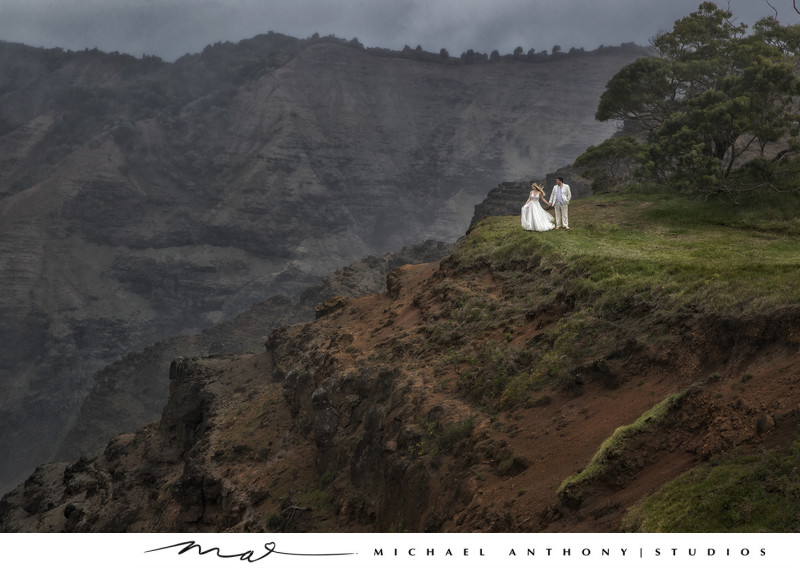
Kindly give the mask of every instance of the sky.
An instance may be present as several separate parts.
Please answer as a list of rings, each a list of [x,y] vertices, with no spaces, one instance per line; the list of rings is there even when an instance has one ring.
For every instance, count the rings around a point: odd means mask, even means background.
[[[702,0],[0,0],[0,40],[23,43],[35,47],[58,47],[75,51],[87,48],[135,55],[158,55],[169,62],[219,41],[238,41],[271,31],[305,39],[315,33],[349,39],[356,38],[367,47],[401,49],[406,45],[437,53],[444,48],[455,57],[469,49],[488,54],[497,49],[502,54],[512,53],[516,47],[539,52],[559,45],[564,51],[574,48],[592,49],[631,41],[644,46],[659,31],[671,30],[674,21],[696,10]],[[716,5],[732,10],[735,20],[750,25],[760,17],[776,15],[765,0],[719,0]],[[770,0],[782,24],[800,23],[800,16],[794,10],[792,0]]]

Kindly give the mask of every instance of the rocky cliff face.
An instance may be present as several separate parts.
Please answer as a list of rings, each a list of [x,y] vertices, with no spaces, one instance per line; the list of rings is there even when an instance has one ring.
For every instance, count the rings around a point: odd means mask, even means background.
[[[451,241],[463,234],[475,203],[499,180],[516,180],[569,162],[588,145],[606,138],[614,127],[593,121],[597,98],[613,72],[639,55],[637,48],[611,49],[529,63],[506,61],[483,65],[455,65],[379,56],[332,40],[301,41],[270,33],[238,44],[220,44],[173,63],[94,51],[72,53],[0,43],[0,344],[4,346],[0,391],[0,490],[55,452],[91,386],[94,373],[125,355],[165,338],[209,328],[276,294],[294,294],[352,261],[430,239]]]
[[[744,318],[687,311],[654,327],[645,309],[591,323],[592,336],[583,336],[573,352],[556,344],[561,322],[588,309],[573,287],[583,270],[527,253],[498,262],[459,256],[459,249],[440,262],[395,268],[387,277],[385,291],[356,298],[336,297],[316,306],[315,320],[276,329],[268,336],[263,353],[175,360],[170,369],[170,398],[159,421],[133,433],[115,437],[101,450],[76,461],[43,465],[0,502],[2,531],[286,531],[617,532],[625,510],[654,489],[702,461],[737,451],[768,449],[794,442],[800,385],[795,374],[800,336],[800,317],[795,306]],[[604,469],[567,487],[560,484],[589,465],[605,438],[663,402],[664,395],[673,395],[656,427],[629,434],[623,447],[609,454]],[[559,382],[528,386],[533,370],[557,377]],[[576,203],[576,215],[588,219],[589,210]],[[484,240],[474,228],[466,240]]]
[[[139,352],[131,353],[96,373],[90,393],[83,402],[79,415],[64,438],[55,458],[59,460],[72,460],[101,448],[113,437],[122,433],[131,432],[158,419],[161,415],[169,394],[168,373],[172,362],[178,356],[182,357],[261,352],[268,332],[275,328],[313,319],[316,307],[327,299],[342,297],[356,297],[385,290],[385,276],[394,268],[402,265],[440,260],[453,250],[454,245],[435,241],[429,241],[404,248],[400,252],[368,257],[334,272],[298,296],[277,295],[256,304],[234,318],[194,334],[167,338]]]

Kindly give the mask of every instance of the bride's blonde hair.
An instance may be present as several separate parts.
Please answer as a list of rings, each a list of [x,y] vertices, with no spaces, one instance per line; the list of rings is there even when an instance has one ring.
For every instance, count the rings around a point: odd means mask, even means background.
[[[538,191],[543,192],[543,188],[538,184],[536,183],[532,183],[531,185],[532,187],[537,189]]]

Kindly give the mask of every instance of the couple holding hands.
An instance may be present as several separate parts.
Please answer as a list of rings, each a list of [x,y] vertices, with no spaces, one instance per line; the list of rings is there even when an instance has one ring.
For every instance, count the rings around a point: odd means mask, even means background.
[[[523,229],[537,231],[546,231],[562,227],[569,230],[568,219],[568,206],[571,199],[571,191],[569,185],[565,184],[562,177],[558,177],[556,185],[552,189],[549,201],[545,199],[544,189],[536,183],[532,183],[528,200],[523,206],[521,212],[521,221]],[[549,206],[554,206],[555,217],[546,211],[540,204],[541,199]]]

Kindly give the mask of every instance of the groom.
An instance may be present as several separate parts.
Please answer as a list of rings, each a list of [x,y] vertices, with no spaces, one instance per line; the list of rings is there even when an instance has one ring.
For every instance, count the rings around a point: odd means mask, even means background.
[[[568,206],[571,199],[571,191],[569,185],[563,183],[563,178],[559,176],[556,180],[557,184],[553,187],[550,198],[548,202],[554,206],[555,218],[555,228],[557,229],[562,226],[569,231],[568,218]]]

